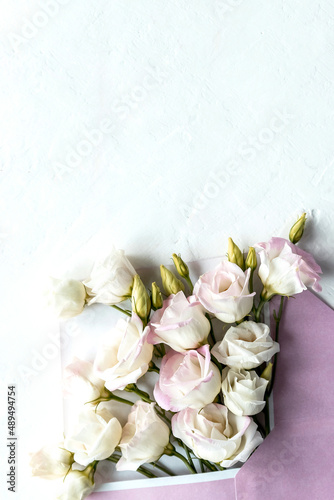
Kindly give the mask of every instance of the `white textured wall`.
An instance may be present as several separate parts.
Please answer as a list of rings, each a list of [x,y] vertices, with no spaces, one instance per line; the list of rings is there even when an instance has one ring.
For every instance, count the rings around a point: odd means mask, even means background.
[[[334,306],[333,270],[334,88],[334,3],[329,0],[250,1],[242,0],[96,0],[92,1],[66,0],[0,0],[1,60],[0,70],[1,100],[0,234],[2,306],[5,325],[1,333],[5,341],[3,365],[9,380],[19,379],[17,365],[31,363],[31,350],[43,348],[46,319],[30,306],[40,277],[73,256],[95,235],[126,250],[136,265],[167,263],[173,250],[189,260],[225,254],[230,234],[242,246],[268,239],[273,234],[286,236],[286,230],[303,209],[309,213],[309,224],[303,246],[313,253],[325,272],[323,298]],[[28,397],[35,398],[42,385],[40,381],[21,391],[21,412],[26,411]],[[43,374],[57,373],[57,367],[50,362]],[[32,429],[36,422],[22,423],[21,430]]]

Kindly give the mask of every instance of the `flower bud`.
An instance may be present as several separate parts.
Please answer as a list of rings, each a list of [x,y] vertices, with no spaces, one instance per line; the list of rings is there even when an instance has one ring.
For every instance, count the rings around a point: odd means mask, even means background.
[[[56,445],[51,445],[45,446],[37,452],[32,455],[30,465],[32,469],[32,475],[42,477],[46,479],[53,479],[64,476],[68,471],[74,461],[73,453],[64,448],[64,441]]]
[[[175,267],[179,275],[183,278],[188,278],[189,276],[189,269],[185,262],[182,259],[180,255],[175,255],[177,254],[173,253],[172,256]]]
[[[86,289],[82,282],[72,279],[58,279],[50,278],[50,288],[46,293],[46,297],[48,306],[53,309],[59,318],[66,319],[79,315],[83,310],[85,306],[86,294]]]
[[[87,497],[94,489],[94,475],[96,467],[96,464],[90,464],[87,468],[82,471],[78,470],[71,470],[64,479],[62,486],[62,491],[58,492],[61,494],[57,496],[57,499],[62,500],[81,500]]]
[[[270,361],[264,370],[261,375],[261,378],[263,378],[267,380],[267,381],[271,381],[270,380],[272,376],[272,373],[273,365]]]
[[[232,238],[228,238],[228,260],[233,263],[237,264],[243,271],[244,269],[244,258],[242,253],[238,246],[233,242]]]
[[[152,285],[152,308],[156,310],[161,308],[163,304],[163,300],[162,295],[160,289],[157,285],[156,282],[153,282]]]
[[[146,322],[150,312],[151,307],[151,303],[149,295],[142,281],[139,276],[140,275],[135,275],[134,277],[132,293],[132,308],[135,313],[145,322]]]
[[[249,247],[249,251],[245,262],[245,268],[251,268],[252,272],[253,271],[256,269],[257,265],[257,261],[256,252],[254,248],[253,247]]]
[[[295,244],[299,242],[303,234],[305,226],[306,220],[306,213],[303,213],[302,215],[297,221],[290,229],[289,238],[292,243]]]
[[[165,266],[161,265],[160,268],[161,276],[164,289],[167,295],[176,294],[180,291],[184,291],[186,289],[185,288],[183,284],[172,272],[168,270]]]

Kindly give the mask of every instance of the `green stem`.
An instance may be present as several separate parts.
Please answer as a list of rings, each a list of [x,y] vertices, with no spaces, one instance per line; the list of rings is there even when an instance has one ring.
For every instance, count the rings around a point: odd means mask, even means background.
[[[155,372],[159,374],[160,372],[160,370],[156,364],[152,361],[149,363],[149,367],[148,371],[151,372]]]
[[[195,471],[195,466],[191,457],[190,452],[188,448],[185,444],[185,443],[182,442],[182,440],[178,440],[180,441],[182,446],[186,453],[188,461]]]
[[[214,332],[212,322],[209,314],[207,312],[205,315],[208,320],[210,324],[210,329],[209,336],[211,336],[213,344],[212,346],[216,344],[217,343],[216,339],[214,335]]]
[[[192,466],[184,456],[179,453],[174,449],[174,450],[171,454],[176,457],[178,458],[184,463],[191,473],[196,474],[197,472],[193,466],[192,468]]]
[[[187,276],[186,278],[185,276],[185,281],[186,281],[190,289],[191,295],[193,292],[193,288],[194,288],[191,280],[189,276]]]
[[[145,402],[150,403],[152,403],[155,402],[150,399],[149,394],[139,389],[136,385],[137,384],[129,384],[123,389],[128,392],[132,392],[136,394]]]
[[[171,426],[171,421],[165,414],[164,410],[160,411],[159,409],[155,408],[156,413],[165,421],[167,425]]]
[[[110,398],[112,400],[132,406],[134,405],[134,402],[128,400],[124,398],[117,396],[113,394],[112,395]]]
[[[121,308],[116,305],[114,305],[110,306],[117,310],[121,312],[130,317],[132,316],[131,312],[123,309]]]
[[[252,269],[250,273],[249,286],[249,292],[250,294],[253,293],[254,288],[253,287],[253,280],[254,270]]]
[[[156,462],[152,462],[151,465],[156,468],[160,470],[170,476],[176,476],[176,474],[172,472],[167,468],[161,464],[160,464]]]
[[[85,404],[95,404],[99,405],[102,402],[106,402],[112,400],[120,402],[131,406],[134,404],[133,402],[121,397],[117,396],[110,392],[108,396],[104,397],[100,397],[94,400],[87,403]]]
[[[258,322],[259,322],[261,312],[264,305],[267,301],[266,299],[261,298],[258,306],[256,310],[255,308],[255,321]]]
[[[278,316],[274,310],[274,317],[276,325],[275,332],[275,341],[278,342],[280,321],[282,316],[285,296],[281,296],[280,305],[278,313]],[[273,388],[275,378],[277,362],[277,352],[274,357],[272,375],[269,387],[267,391],[267,397],[268,399],[270,395]]]

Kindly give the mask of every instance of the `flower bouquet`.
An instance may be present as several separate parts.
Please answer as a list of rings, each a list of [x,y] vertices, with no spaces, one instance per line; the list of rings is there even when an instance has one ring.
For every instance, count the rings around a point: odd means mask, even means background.
[[[193,285],[188,267],[179,255],[172,254],[176,273],[164,266],[160,267],[162,288],[155,281],[147,287],[122,251],[116,249],[103,261],[95,264],[88,278],[84,280],[53,280],[48,300],[61,319],[72,318],[94,303],[104,304],[117,310],[120,317],[98,348],[93,362],[75,357],[66,369],[65,390],[83,403],[72,427],[61,443],[43,448],[31,457],[32,474],[49,479],[64,478],[57,499],[80,500],[88,496],[94,489],[94,476],[103,463],[109,463],[118,471],[133,471],[149,478],[175,475],[174,465],[178,460],[189,474],[215,472],[239,466],[246,461],[270,431],[268,401],[274,384],[277,354],[279,350],[278,336],[285,298],[300,293],[308,287],[320,292],[319,277],[321,270],[312,256],[297,246],[304,229],[306,218],[304,213],[290,231],[289,240],[273,237],[270,241],[251,246],[246,257],[230,237],[227,258],[200,276]],[[271,334],[268,324],[263,319],[264,306],[276,295],[281,297],[279,309],[273,312],[275,331]],[[127,410],[123,425],[114,413],[111,405],[115,402]]]

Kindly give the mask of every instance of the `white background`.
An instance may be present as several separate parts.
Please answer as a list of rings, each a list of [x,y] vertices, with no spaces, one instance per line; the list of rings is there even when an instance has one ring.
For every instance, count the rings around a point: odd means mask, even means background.
[[[305,209],[310,217],[302,247],[313,253],[325,273],[322,298],[334,306],[333,269],[334,224],[333,207],[334,155],[333,133],[334,3],[329,0],[250,1],[242,0],[111,0],[107,1],[51,0],[1,0],[0,26],[1,30],[1,129],[0,204],[2,393],[0,404],[2,446],[0,471],[7,470],[5,443],[5,384],[17,383],[20,466],[17,498],[27,499],[25,453],[50,438],[50,425],[54,432],[62,427],[61,416],[58,353],[46,362],[44,354],[58,333],[58,324],[48,319],[41,307],[40,294],[42,278],[66,268],[74,271],[77,255],[94,254],[114,243],[125,250],[136,267],[169,263],[171,252],[180,252],[185,260],[225,255],[229,235],[243,248],[274,235],[287,236],[288,228]],[[5,477],[1,472],[0,491],[5,491]]]

